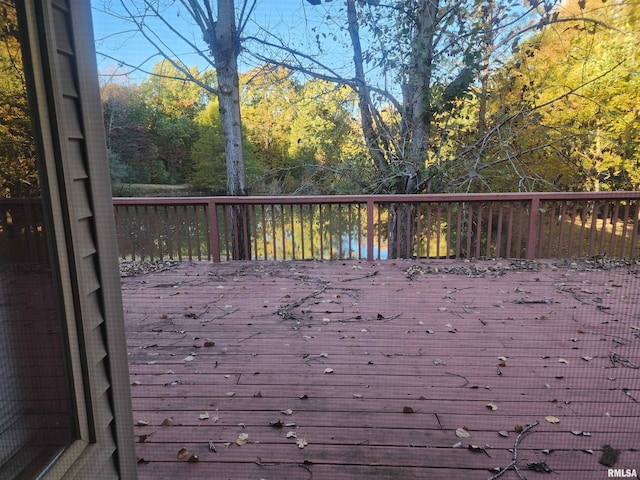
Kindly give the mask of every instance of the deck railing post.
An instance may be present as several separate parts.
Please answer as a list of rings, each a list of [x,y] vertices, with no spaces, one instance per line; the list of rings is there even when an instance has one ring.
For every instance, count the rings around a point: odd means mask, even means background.
[[[207,207],[210,226],[209,230],[206,234],[210,236],[209,243],[212,261],[218,263],[221,261],[220,248],[219,233],[218,222],[217,205],[214,198],[209,198],[207,202]]]
[[[374,261],[374,210],[375,206],[374,201],[371,197],[367,201],[367,228],[366,232],[367,250],[367,261]]]
[[[535,259],[535,254],[537,242],[537,227],[540,205],[540,197],[532,193],[528,223],[528,228],[526,252],[526,259]]]

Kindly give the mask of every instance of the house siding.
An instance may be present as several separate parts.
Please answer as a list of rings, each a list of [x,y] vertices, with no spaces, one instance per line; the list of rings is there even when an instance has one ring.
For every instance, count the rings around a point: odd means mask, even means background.
[[[35,97],[39,105],[41,123],[46,123],[50,142],[44,139],[49,183],[54,183],[49,193],[52,204],[54,220],[66,242],[57,244],[63,281],[67,293],[66,310],[71,309],[75,325],[70,356],[82,365],[73,372],[82,377],[82,391],[75,391],[79,408],[85,408],[86,427],[80,427],[81,436],[86,446],[73,461],[73,465],[53,468],[47,478],[99,479],[136,478],[129,385],[121,301],[109,180],[91,25],[90,2],[86,0],[28,0],[25,8],[31,48],[38,44],[39,52],[32,57],[36,89]]]

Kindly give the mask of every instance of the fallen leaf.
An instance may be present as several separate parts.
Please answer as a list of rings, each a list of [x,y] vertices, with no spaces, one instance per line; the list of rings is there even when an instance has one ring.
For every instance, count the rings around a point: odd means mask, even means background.
[[[186,357],[182,360],[185,362],[190,362],[194,360],[195,358],[194,356],[190,355]]]
[[[491,402],[489,403],[485,406],[493,411],[494,411],[498,409],[497,405],[493,402]]]
[[[182,459],[186,457],[189,453],[187,449],[183,447],[183,448],[180,449],[177,454],[177,459],[181,460]]]
[[[140,381],[136,380],[132,382],[131,385],[136,386],[138,386],[142,384]]]
[[[319,357],[320,356],[322,358],[328,358],[329,355],[326,353],[320,353]]]
[[[499,358],[498,356],[498,360],[504,362],[508,361],[506,360],[508,359],[504,356],[500,356]]]
[[[206,420],[210,418],[208,412],[204,412],[199,415],[199,419],[202,420]]]
[[[433,364],[438,366],[442,365],[446,365],[446,363],[445,361],[438,358],[437,358],[433,360]]]
[[[503,431],[499,431],[498,434],[503,437],[508,437],[509,435],[508,431],[502,430]]]
[[[292,409],[285,409],[287,410],[283,410],[282,413],[286,415],[292,415],[293,413]]]
[[[235,396],[235,392],[229,392],[225,393],[226,396],[231,397]]]
[[[582,357],[581,357],[584,361],[588,361],[587,362],[592,360],[594,358],[590,356],[584,356]]]
[[[462,447],[462,443],[460,442],[455,442],[457,443],[453,444],[452,448],[460,448]]]
[[[217,453],[217,450],[213,441],[209,441],[208,444],[209,451],[213,451],[211,452]]]
[[[248,442],[249,434],[247,433],[240,433],[235,443],[239,446],[243,446],[244,445]]]
[[[364,398],[363,397],[363,395],[361,394],[353,394],[353,398],[360,399]]]
[[[463,427],[461,428],[456,429],[455,433],[457,437],[462,438],[468,438],[470,437],[470,433],[468,432],[466,428]]]
[[[298,447],[298,448],[302,449],[309,444],[308,443],[305,439],[297,439],[296,443]]]
[[[408,406],[404,406],[403,411],[403,413],[408,414],[414,413],[414,409],[412,407]]]
[[[147,426],[149,425],[149,421],[139,420],[136,422],[136,426]]]
[[[334,372],[335,371],[331,368],[327,368],[324,370],[324,374],[330,374]]]
[[[303,400],[307,400],[309,398],[307,394],[304,394],[300,396],[299,399]]]
[[[174,421],[173,417],[167,417],[169,418],[165,418],[161,424],[161,426],[173,426],[175,423],[175,419]]]
[[[554,424],[558,424],[560,421],[561,420],[557,417],[553,416],[548,416],[544,419],[549,423]]]
[[[216,346],[214,341],[205,341],[204,343],[204,347],[208,347],[208,348]]]
[[[569,362],[569,361],[563,358],[559,358],[558,361],[559,363],[568,364]]]
[[[514,432],[519,433],[523,431],[524,429],[525,428],[521,425],[518,424],[514,426]]]
[[[283,423],[282,421],[278,419],[279,420],[273,420],[269,422],[269,425],[272,427],[277,428],[281,428],[283,427]]]
[[[578,431],[571,431],[572,434],[576,436],[591,436],[591,434],[590,432]]]
[[[286,438],[296,438],[297,436],[296,432],[294,431],[290,431],[286,434]]]
[[[199,459],[197,455],[192,455],[188,458],[187,462],[190,463],[196,463],[200,460]]]
[[[262,395],[261,391],[256,391],[258,392],[254,393],[253,397],[256,398],[261,398],[262,396]]]

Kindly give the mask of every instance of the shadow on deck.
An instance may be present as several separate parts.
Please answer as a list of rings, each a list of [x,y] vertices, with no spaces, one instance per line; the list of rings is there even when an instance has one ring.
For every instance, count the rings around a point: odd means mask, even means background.
[[[490,479],[517,461],[522,477],[512,467],[499,478],[547,478],[541,470],[550,469],[558,479],[607,479],[607,463],[616,468],[640,468],[640,293],[639,266],[634,264],[605,268],[600,262],[540,263],[525,261],[466,262],[440,260],[431,262],[382,262],[182,263],[166,270],[122,279],[129,353],[139,478],[144,479],[429,479]],[[605,445],[619,451],[617,457]]]

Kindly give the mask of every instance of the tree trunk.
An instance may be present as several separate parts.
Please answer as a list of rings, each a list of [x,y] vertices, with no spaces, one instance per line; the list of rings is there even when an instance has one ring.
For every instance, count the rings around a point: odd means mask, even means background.
[[[224,137],[227,173],[227,194],[233,196],[248,196],[246,185],[245,165],[240,107],[240,92],[237,59],[240,48],[235,22],[235,9],[234,0],[218,0],[218,19],[213,25],[213,36],[211,43],[218,83],[218,91],[219,109]],[[248,232],[246,217],[246,209],[239,206],[234,206],[229,210],[232,229],[233,259],[249,259],[250,251],[246,248]]]

